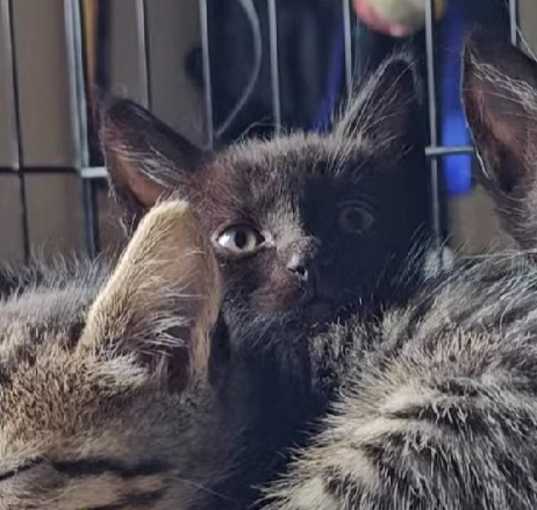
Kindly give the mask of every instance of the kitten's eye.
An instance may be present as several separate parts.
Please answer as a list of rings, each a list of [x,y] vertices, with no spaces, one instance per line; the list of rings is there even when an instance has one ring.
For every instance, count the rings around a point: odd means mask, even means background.
[[[217,248],[223,249],[229,254],[237,256],[248,255],[253,253],[262,246],[266,239],[253,227],[246,225],[234,225],[226,229],[216,237]]]
[[[374,220],[373,216],[365,207],[355,204],[349,204],[342,207],[339,212],[338,223],[341,230],[347,233],[356,234],[362,234],[370,228]]]

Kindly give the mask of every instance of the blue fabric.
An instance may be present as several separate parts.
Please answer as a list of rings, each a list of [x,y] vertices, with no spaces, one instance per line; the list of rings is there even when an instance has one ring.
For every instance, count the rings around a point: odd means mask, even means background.
[[[450,1],[448,5],[448,10],[441,25],[442,37],[441,50],[447,50],[442,61],[439,75],[441,79],[438,92],[441,99],[440,105],[440,138],[442,145],[466,145],[470,142],[460,101],[460,57],[465,30],[465,22],[464,9],[460,2]],[[315,115],[310,129],[317,131],[325,131],[330,127],[331,117],[337,105],[338,99],[343,88],[344,74],[344,35],[342,27],[333,37],[330,67],[327,77],[325,97]],[[470,192],[472,183],[472,164],[470,155],[444,156],[442,163],[443,174],[447,192],[450,196]]]
[[[343,29],[335,34],[332,45],[332,55],[330,63],[330,68],[327,76],[326,93],[325,97],[313,121],[311,128],[315,131],[325,131],[329,129],[331,123],[332,115],[335,110],[342,89],[344,76],[344,36]]]
[[[460,83],[461,53],[465,30],[465,24],[464,8],[461,2],[452,1],[448,3],[448,8],[442,24],[442,45],[439,49],[445,52],[442,60],[440,89],[441,105],[440,109],[441,133],[441,145],[465,145],[470,143],[460,100]],[[470,192],[472,183],[472,169],[471,156],[467,155],[445,156],[442,165],[444,180],[448,195],[456,195]]]

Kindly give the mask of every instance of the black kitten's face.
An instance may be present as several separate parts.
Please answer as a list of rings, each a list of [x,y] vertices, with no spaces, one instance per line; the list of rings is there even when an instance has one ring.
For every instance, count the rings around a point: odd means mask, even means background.
[[[420,160],[413,161],[411,157],[394,162],[380,158],[365,144],[341,160],[340,148],[335,138],[295,136],[282,142],[255,142],[230,149],[197,175],[195,187],[201,191],[191,196],[214,247],[224,276],[228,299],[235,305],[257,313],[280,314],[310,323],[323,322],[333,318],[337,311],[350,303],[387,293],[386,282],[395,277],[393,270],[409,251],[414,233],[423,221],[425,213],[419,199],[413,200],[423,175],[420,171]],[[416,165],[401,171],[393,165]]]
[[[365,85],[329,134],[293,134],[266,141],[246,141],[214,154],[203,154],[147,112],[127,101],[116,102],[105,114],[102,135],[113,192],[120,200],[131,226],[163,195],[175,194],[188,199],[198,213],[206,235],[211,239],[224,276],[225,306],[231,304],[233,311],[254,318],[262,314],[303,324],[324,323],[334,318],[340,310],[357,302],[379,306],[385,301],[396,301],[399,275],[416,234],[427,216],[427,177],[420,131],[416,121],[420,112],[415,76],[411,63],[403,54],[387,60]]]

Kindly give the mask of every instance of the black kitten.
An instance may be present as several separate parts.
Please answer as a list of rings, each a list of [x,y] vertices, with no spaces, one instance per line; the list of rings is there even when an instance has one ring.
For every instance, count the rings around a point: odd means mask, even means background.
[[[225,308],[252,318],[267,315],[287,325],[323,323],[334,318],[351,303],[359,303],[365,308],[375,308],[384,303],[405,300],[409,285],[401,285],[400,271],[419,233],[427,238],[428,179],[421,141],[422,132],[418,119],[420,93],[413,64],[406,54],[399,54],[388,59],[366,83],[328,135],[295,133],[268,140],[242,141],[220,152],[209,154],[199,150],[137,105],[125,100],[113,103],[103,115],[102,140],[113,193],[123,206],[127,226],[132,229],[144,213],[162,196],[174,194],[187,199],[198,212],[216,251],[225,282]]]

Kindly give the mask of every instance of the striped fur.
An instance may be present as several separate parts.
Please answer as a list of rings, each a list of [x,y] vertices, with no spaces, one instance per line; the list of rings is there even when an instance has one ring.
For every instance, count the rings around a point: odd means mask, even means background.
[[[220,316],[222,283],[212,249],[203,236],[194,213],[181,201],[162,202],[145,216],[113,271],[103,263],[80,263],[49,271],[43,266],[22,274],[16,290],[0,301],[0,510],[107,510],[132,509],[177,510],[204,509],[239,510],[247,507],[259,497],[259,486],[274,477],[286,463],[286,448],[302,440],[309,418],[315,415],[323,398],[312,391],[310,358],[304,348],[304,335],[283,340],[276,323],[264,320],[247,324],[239,313],[235,325],[224,323]],[[229,335],[251,335],[268,340],[260,353],[255,342],[245,342],[241,352],[230,352]]]
[[[537,508],[537,316],[536,271],[525,266],[519,255],[517,262],[490,260],[458,272],[426,289],[405,309],[389,312],[377,326],[351,321],[347,326],[351,341],[347,356],[347,370],[343,370],[332,410],[322,421],[319,434],[313,437],[310,446],[299,451],[286,476],[268,490],[269,510],[417,509],[529,509]]]
[[[219,428],[213,389],[209,384],[209,332],[215,323],[219,305],[219,285],[213,257],[198,236],[194,221],[184,203],[174,202],[160,205],[145,219],[113,272],[102,266],[81,264],[70,278],[50,277],[0,302],[0,509],[83,510],[200,508],[204,501],[220,499],[206,485],[226,477],[234,459],[233,440]]]

